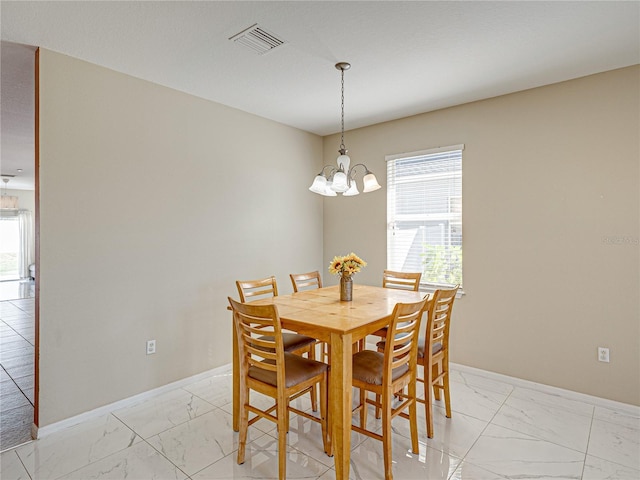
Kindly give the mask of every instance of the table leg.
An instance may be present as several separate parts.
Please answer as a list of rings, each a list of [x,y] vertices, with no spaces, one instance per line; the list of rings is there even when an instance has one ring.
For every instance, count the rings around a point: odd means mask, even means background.
[[[331,444],[334,458],[337,480],[344,480],[349,479],[351,422],[352,414],[352,338],[351,334],[341,335],[337,333],[331,333],[331,361],[329,395],[329,418],[331,422]]]
[[[232,336],[233,334],[232,342],[233,348],[232,363],[233,367],[232,372],[232,378],[233,384],[232,389],[233,413],[232,418],[233,430],[238,433],[239,429],[239,401],[240,389],[238,349],[235,322],[232,322]]]

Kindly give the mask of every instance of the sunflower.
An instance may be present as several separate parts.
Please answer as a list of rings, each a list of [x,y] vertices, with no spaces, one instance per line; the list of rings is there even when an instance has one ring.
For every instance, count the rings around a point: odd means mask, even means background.
[[[337,275],[352,275],[358,272],[368,264],[353,252],[345,256],[335,256],[330,263],[329,268],[330,273]]]

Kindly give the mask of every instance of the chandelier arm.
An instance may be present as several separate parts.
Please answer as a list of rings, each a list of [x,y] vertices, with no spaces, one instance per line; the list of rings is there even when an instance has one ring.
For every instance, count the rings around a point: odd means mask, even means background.
[[[318,174],[319,175],[325,176],[326,179],[331,178],[331,177],[337,170],[334,166],[330,165],[325,165]],[[328,167],[330,170],[328,175],[325,174],[325,171]]]
[[[354,165],[349,169],[349,177],[352,178],[355,173],[355,169],[360,166],[364,168],[364,174],[370,173],[370,172],[366,166],[365,164],[361,163]]]

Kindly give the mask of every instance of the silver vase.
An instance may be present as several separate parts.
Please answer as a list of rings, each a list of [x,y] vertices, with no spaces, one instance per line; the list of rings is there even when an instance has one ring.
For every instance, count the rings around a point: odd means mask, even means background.
[[[340,279],[340,301],[352,301],[352,297],[353,283],[351,275],[342,275]]]

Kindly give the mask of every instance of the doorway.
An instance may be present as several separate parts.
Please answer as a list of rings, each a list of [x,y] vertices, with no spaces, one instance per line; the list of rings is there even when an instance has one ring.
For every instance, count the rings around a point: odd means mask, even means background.
[[[9,449],[31,440],[38,421],[38,288],[38,251],[37,236],[39,220],[37,174],[38,156],[38,82],[37,47],[2,41],[0,45],[0,95],[2,154],[1,172],[3,180],[3,194],[0,218],[0,452]]]

